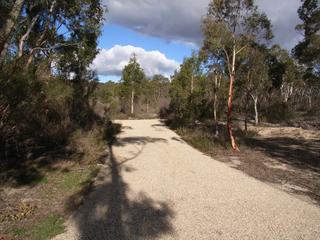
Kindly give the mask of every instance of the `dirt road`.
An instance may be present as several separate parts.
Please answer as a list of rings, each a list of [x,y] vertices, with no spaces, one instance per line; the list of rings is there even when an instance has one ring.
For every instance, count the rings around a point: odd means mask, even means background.
[[[218,162],[194,149],[181,140],[175,133],[165,127],[157,120],[139,120],[118,121],[123,124],[123,132],[119,137],[119,141],[112,147],[106,165],[98,178],[95,191],[91,194],[78,212],[67,224],[67,232],[55,238],[56,240],[67,239],[109,240],[138,239],[180,239],[184,240],[217,239],[273,239],[308,239],[313,240],[320,239],[320,208],[254,179],[222,163]]]

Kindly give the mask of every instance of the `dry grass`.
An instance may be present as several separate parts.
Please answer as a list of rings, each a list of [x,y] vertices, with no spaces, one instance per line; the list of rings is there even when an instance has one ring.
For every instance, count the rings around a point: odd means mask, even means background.
[[[100,158],[105,155],[106,143],[102,140],[102,136],[98,130],[88,132],[78,131],[72,137],[66,151],[60,153],[55,157],[51,156],[55,154],[50,152],[49,156],[41,156],[35,162],[39,164],[32,166],[38,173],[33,180],[24,184],[15,184],[7,182],[0,193],[0,237],[7,237],[10,239],[43,240],[48,239],[64,231],[63,225],[64,221],[70,213],[68,204],[68,200],[71,196],[88,188],[99,171],[98,163]],[[15,171],[24,171],[22,169]],[[27,170],[26,174],[30,174]]]

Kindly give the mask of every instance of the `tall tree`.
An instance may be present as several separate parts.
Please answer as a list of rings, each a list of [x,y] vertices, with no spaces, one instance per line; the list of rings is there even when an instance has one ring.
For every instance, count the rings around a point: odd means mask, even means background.
[[[246,102],[245,100],[245,128],[247,131],[247,118],[248,110],[249,98],[251,98],[253,102],[255,124],[258,125],[259,123],[259,116],[258,105],[260,100],[271,87],[272,84],[269,78],[269,69],[267,64],[265,64],[266,60],[266,50],[261,46],[252,46],[247,48],[244,52],[244,56],[246,59],[245,63],[242,65],[240,69],[243,73],[243,83]]]
[[[152,98],[154,103],[157,107],[161,109],[163,107],[168,103],[169,95],[169,90],[170,82],[168,78],[160,74],[156,74],[158,75],[154,75],[150,81],[151,89],[152,87]]]
[[[226,67],[226,71],[229,77],[229,90],[228,105],[227,128],[230,137],[231,145],[234,150],[239,150],[232,132],[232,107],[234,86],[234,82],[236,78],[237,56],[247,47],[253,42],[257,42],[263,40],[268,40],[272,38],[271,26],[270,22],[265,14],[259,12],[253,0],[212,0],[210,3],[207,15],[203,22],[204,43],[203,50],[211,57],[218,59],[222,59]]]
[[[213,112],[215,128],[215,136],[217,136],[219,135],[218,126],[218,103],[219,105],[218,97],[221,85],[222,77],[222,75],[220,71],[219,72],[220,68],[218,67],[214,69],[213,72],[209,72],[208,78],[212,80],[213,84]]]
[[[293,51],[296,57],[301,63],[305,65],[307,69],[305,77],[308,79],[316,77],[320,77],[320,0],[302,0],[303,4],[298,11],[299,16],[302,21],[302,24],[297,25],[296,29],[302,32],[304,36],[304,40],[303,40],[297,44]]]
[[[9,13],[6,17],[5,19],[1,19],[0,38],[0,66],[2,65],[5,59],[7,51],[15,29],[18,23],[18,18],[20,15],[22,8],[24,4],[24,0],[15,0],[11,6],[11,9]],[[4,5],[5,1],[1,1],[1,5],[0,6],[5,8],[6,6]],[[1,13],[2,15],[2,10]]]
[[[269,70],[269,77],[272,83],[273,89],[280,91],[281,97],[282,97],[282,101],[286,104],[297,89],[299,85],[301,85],[302,76],[301,75],[302,69],[298,65],[296,61],[290,55],[287,50],[283,49],[279,45],[274,45],[268,50],[266,62],[268,66]]]
[[[195,93],[196,82],[199,77],[200,62],[197,55],[193,54],[190,58],[185,58],[178,71],[176,71],[172,77],[172,82],[170,90],[171,104],[171,108],[177,117],[179,121],[184,120],[182,121],[187,121],[191,119],[194,111],[198,109],[192,109],[191,105],[194,99]]]
[[[143,70],[138,62],[137,63],[137,58],[135,54],[133,54],[133,55],[130,59],[128,65],[125,66],[122,72],[122,83],[124,87],[125,92],[129,93],[130,95],[130,101],[131,111],[130,109],[131,114],[134,114],[134,102],[138,88],[141,82],[145,79],[145,75]]]

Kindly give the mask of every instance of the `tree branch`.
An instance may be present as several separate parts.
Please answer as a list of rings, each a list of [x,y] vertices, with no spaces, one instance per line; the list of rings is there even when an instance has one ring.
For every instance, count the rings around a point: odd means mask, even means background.
[[[80,46],[80,43],[59,43],[55,45],[50,47],[44,48],[46,47],[38,47],[32,48],[35,50],[43,50],[41,51],[48,50],[52,50],[60,47],[75,46]]]
[[[38,13],[37,15],[32,18],[31,23],[28,28],[26,32],[21,38],[19,42],[19,46],[18,55],[19,58],[22,57],[23,53],[24,45],[25,42],[28,38],[35,24],[40,16]]]
[[[244,46],[236,52],[236,56],[238,54],[247,47],[246,45]]]
[[[226,56],[228,64],[227,63],[229,74],[231,73],[230,64],[230,59],[228,54],[225,48],[224,47],[222,48]]]

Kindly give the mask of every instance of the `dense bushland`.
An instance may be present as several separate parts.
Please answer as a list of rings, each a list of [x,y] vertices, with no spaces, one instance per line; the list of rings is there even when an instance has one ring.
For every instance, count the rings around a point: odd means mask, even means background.
[[[320,93],[319,54],[314,54],[319,51],[319,25],[313,24],[319,20],[319,3],[315,1],[305,1],[298,12],[303,24],[296,27],[304,32],[305,39],[294,48],[291,53],[277,45],[269,45],[272,38],[272,26],[267,17],[264,13],[259,12],[253,1],[235,1],[231,0],[221,1],[212,0],[209,5],[208,15],[204,18],[202,26],[204,37],[203,44],[199,52],[184,60],[179,69],[172,77],[170,88],[171,105],[166,111],[169,124],[174,127],[195,126],[210,120],[214,126],[211,134],[219,135],[218,121],[225,123],[227,128],[232,149],[238,149],[232,130],[234,125],[244,125],[242,129],[247,130],[248,121],[258,126],[261,121],[272,123],[292,124],[300,127],[299,121],[309,121],[309,126],[319,127],[319,115]]]
[[[97,39],[100,34],[100,28],[103,21],[104,8],[98,0],[50,1],[39,1],[18,0],[14,1],[0,1],[1,16],[0,23],[0,69],[0,163],[2,171],[11,165],[15,166],[32,157],[33,153],[44,152],[66,146],[72,134],[80,129],[86,131],[92,129],[96,126],[103,123],[103,119],[94,112],[92,99],[98,83],[95,74],[88,69],[89,65],[97,54]]]

